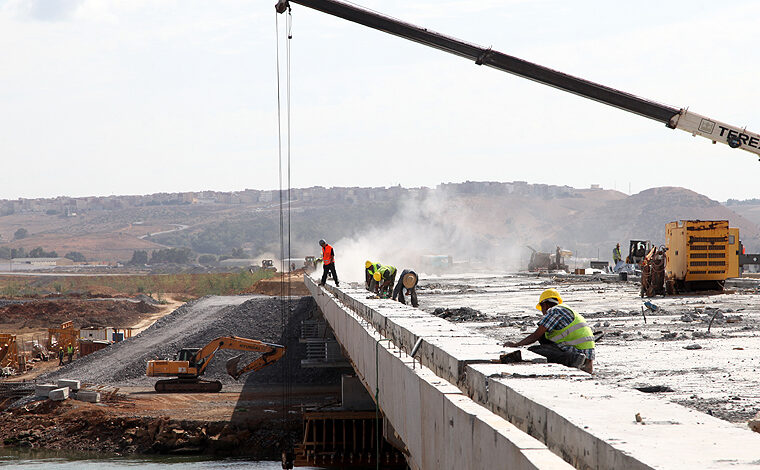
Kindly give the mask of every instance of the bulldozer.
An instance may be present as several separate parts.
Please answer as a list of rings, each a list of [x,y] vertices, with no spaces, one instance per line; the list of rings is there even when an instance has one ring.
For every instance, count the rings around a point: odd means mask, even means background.
[[[252,371],[257,371],[277,361],[282,358],[286,350],[285,346],[240,337],[231,336],[216,338],[201,348],[183,348],[178,352],[175,360],[148,360],[146,375],[150,377],[172,377],[174,378],[159,380],[155,385],[155,391],[161,393],[173,392],[188,393],[214,393],[222,390],[222,382],[205,380],[200,378],[204,373],[218,351],[224,349],[263,353],[260,357],[241,368],[237,368],[242,355],[235,356],[227,361],[226,366],[227,373],[236,380],[243,374]]]

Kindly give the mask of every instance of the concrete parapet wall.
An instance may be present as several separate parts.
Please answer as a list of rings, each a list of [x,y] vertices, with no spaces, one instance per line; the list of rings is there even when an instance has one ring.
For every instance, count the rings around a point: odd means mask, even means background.
[[[527,459],[527,455],[544,455],[546,447],[578,469],[685,469],[760,468],[760,436],[721,420],[643,393],[603,383],[578,370],[554,364],[523,363],[491,364],[505,350],[494,340],[416,309],[386,300],[369,299],[366,291],[359,289],[320,288],[307,276],[306,283],[324,313],[340,341],[371,392],[379,382],[381,408],[408,446],[416,468],[492,468],[473,464],[458,466],[461,457],[484,459],[483,453],[496,455],[509,449]],[[407,355],[419,337],[424,339],[417,357],[425,368],[415,367]],[[506,432],[495,448],[485,449],[489,426],[492,432]],[[547,446],[543,448],[521,447],[513,431]],[[494,461],[494,468],[556,468],[503,465],[509,459],[503,456]],[[523,358],[531,360],[535,354],[522,350]],[[375,360],[379,363],[379,381],[375,381]],[[641,424],[634,419],[638,412],[642,418]],[[459,428],[459,423],[470,423],[470,427]],[[366,343],[355,344],[362,335]],[[376,358],[374,347],[379,344]]]
[[[428,369],[417,364],[407,355],[334,296],[307,281],[308,286],[326,318],[354,365],[357,373],[373,396],[377,393],[379,407],[410,451],[408,459],[411,468],[418,469],[508,468],[513,469],[568,469],[572,467],[550,451],[540,442],[464,395],[461,390]]]

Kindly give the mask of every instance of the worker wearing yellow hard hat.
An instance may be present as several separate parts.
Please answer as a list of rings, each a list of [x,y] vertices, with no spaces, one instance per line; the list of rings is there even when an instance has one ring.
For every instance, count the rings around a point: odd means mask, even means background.
[[[378,296],[387,298],[391,297],[397,271],[396,267],[388,265],[383,265],[373,273],[373,278],[378,284]]]
[[[372,292],[377,292],[377,286],[376,282],[373,277],[376,271],[381,267],[380,263],[374,263],[368,260],[365,263],[365,288]]]
[[[557,363],[572,367],[576,367],[589,373],[593,373],[593,362],[595,358],[595,344],[593,332],[583,316],[564,303],[560,294],[556,289],[551,288],[543,291],[536,306],[543,314],[535,331],[521,340],[516,342],[509,341],[503,344],[508,347],[517,347],[531,344],[539,341],[538,345],[529,346],[529,350],[547,358],[548,362]]]

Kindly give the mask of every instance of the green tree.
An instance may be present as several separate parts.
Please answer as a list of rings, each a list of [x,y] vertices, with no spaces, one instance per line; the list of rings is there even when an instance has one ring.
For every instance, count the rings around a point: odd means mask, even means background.
[[[148,263],[148,255],[147,251],[143,250],[137,250],[133,252],[132,259],[127,263],[133,265],[143,265]]]
[[[198,257],[198,263],[202,264],[203,265],[210,265],[215,264],[217,260],[216,256],[209,254],[203,254]]]
[[[28,231],[24,228],[19,228],[19,229],[15,231],[14,236],[15,239],[19,239],[19,240],[27,237],[28,235]]]
[[[59,256],[56,251],[47,252],[41,247],[37,247],[28,252],[28,257],[33,258],[55,258]]]
[[[85,256],[81,253],[79,252],[73,251],[64,255],[64,257],[71,260],[75,262],[85,262],[86,260]]]
[[[11,249],[7,247],[0,247],[0,258],[3,259],[10,259],[11,257]]]

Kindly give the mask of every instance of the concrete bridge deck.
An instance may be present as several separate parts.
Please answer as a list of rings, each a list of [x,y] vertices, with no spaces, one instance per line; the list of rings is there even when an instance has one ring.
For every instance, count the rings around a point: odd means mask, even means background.
[[[365,289],[319,287],[307,276],[306,284],[362,380],[408,450],[408,461],[411,468],[610,469],[760,469],[760,435],[716,418],[639,392],[602,382],[578,370],[540,362],[540,358],[522,350],[524,362],[512,364],[493,364],[505,350],[495,340],[416,309],[387,300],[371,299]],[[419,338],[423,340],[414,361],[408,354]]]

